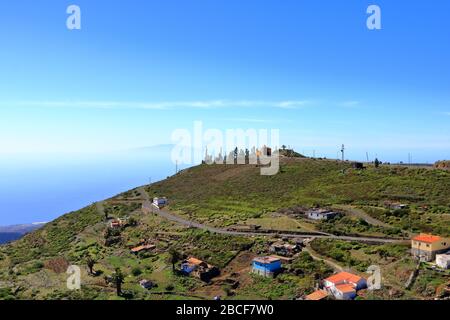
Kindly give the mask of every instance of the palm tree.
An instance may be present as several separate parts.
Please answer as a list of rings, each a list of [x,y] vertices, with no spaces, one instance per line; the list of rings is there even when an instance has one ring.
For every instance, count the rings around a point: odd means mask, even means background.
[[[113,272],[112,278],[112,282],[115,284],[116,288],[117,296],[121,296],[122,292],[122,285],[124,282],[124,276],[120,268],[116,268],[116,270],[114,274]]]
[[[96,262],[91,256],[88,256],[86,260],[86,263],[88,267],[89,271],[89,272],[91,275],[95,273],[94,272],[93,269]]]
[[[169,260],[172,265],[173,272],[175,272],[175,265],[180,259],[181,261],[182,256],[176,249],[172,248],[170,248],[169,253]]]

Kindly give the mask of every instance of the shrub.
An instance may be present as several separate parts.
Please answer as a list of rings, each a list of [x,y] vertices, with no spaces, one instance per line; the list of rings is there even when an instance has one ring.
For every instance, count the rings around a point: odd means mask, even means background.
[[[140,268],[136,267],[134,268],[133,268],[131,272],[133,276],[137,277],[138,276],[142,274],[142,272]]]

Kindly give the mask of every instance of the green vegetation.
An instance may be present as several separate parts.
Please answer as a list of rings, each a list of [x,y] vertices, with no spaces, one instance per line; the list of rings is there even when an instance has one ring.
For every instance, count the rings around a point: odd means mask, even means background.
[[[359,206],[382,206],[384,201],[402,201],[410,205],[412,209],[408,217],[410,225],[406,225],[406,217],[399,224],[392,219],[383,220],[392,225],[394,230],[368,230],[383,233],[400,234],[400,230],[413,226],[413,231],[428,231],[445,235],[450,234],[450,223],[438,224],[443,218],[449,221],[450,199],[448,192],[450,188],[450,171],[419,168],[398,167],[382,165],[378,168],[370,167],[365,170],[354,170],[349,163],[328,160],[306,159],[289,159],[282,162],[283,171],[274,176],[260,176],[260,168],[250,165],[200,165],[147,188],[149,195],[165,195],[171,199],[171,209],[197,220],[220,226],[227,226],[254,218],[259,218],[280,209],[300,205],[308,207],[315,205],[349,204]],[[365,227],[359,224],[356,229]]]
[[[440,206],[435,206],[427,210],[424,210],[416,207],[411,209],[393,210],[389,210],[383,207],[371,206],[359,206],[371,216],[377,219],[393,226],[397,230],[404,230],[416,233],[424,232],[438,234],[444,236],[450,236],[450,215],[443,212],[448,212],[446,207]]]
[[[195,257],[221,268],[223,267],[242,250],[248,249],[252,246],[253,242],[250,238],[223,235],[211,234],[210,232],[197,230],[191,230],[184,235],[179,241],[177,245],[180,249],[184,246],[186,248],[183,252],[184,254]]]
[[[327,257],[329,257],[340,263],[344,266],[349,268],[353,268],[358,271],[365,272],[371,264],[379,264],[385,260],[389,259],[389,261],[396,260],[409,255],[408,247],[404,245],[391,244],[379,245],[371,245],[358,242],[350,242],[332,239],[315,239],[311,244],[312,249],[321,255]]]
[[[11,289],[9,288],[0,288],[0,300],[15,300],[15,297]]]
[[[293,272],[294,274],[307,276],[308,275],[312,276],[316,280],[323,279],[327,277],[333,273],[333,270],[327,265],[321,261],[314,260],[309,253],[305,252],[301,252],[289,266],[289,270]]]
[[[379,226],[374,226],[370,224],[361,218],[346,216],[339,215],[332,219],[328,220],[322,220],[318,225],[318,229],[324,232],[336,235],[359,235],[382,236],[404,236],[402,230],[398,228],[387,228]]]
[[[216,234],[186,227],[154,214],[142,213],[139,191],[132,190],[116,197],[62,216],[38,230],[13,243],[0,247],[0,299],[211,299],[214,294],[224,294],[223,298],[288,299],[302,296],[311,292],[320,280],[334,272],[327,263],[333,262],[362,275],[371,264],[381,265],[388,290],[368,294],[365,298],[389,298],[392,290],[394,298],[429,298],[434,296],[445,283],[449,275],[422,267],[417,280],[409,292],[402,289],[416,263],[409,257],[408,246],[391,244],[375,245],[329,239],[317,239],[311,242],[311,255],[315,252],[327,261],[318,261],[306,252],[302,252],[289,263],[284,263],[285,272],[272,279],[249,274],[251,259],[256,255],[268,255],[268,239],[261,237],[244,237]],[[297,157],[283,159],[281,172],[274,176],[260,176],[260,168],[250,165],[201,165],[182,172],[166,180],[146,187],[149,196],[167,196],[170,200],[169,210],[190,219],[221,227],[244,223],[257,224],[264,228],[313,231],[318,230],[339,235],[408,236],[408,232],[429,232],[450,236],[450,172],[441,170],[387,166],[371,167],[365,170],[353,170],[350,163]],[[173,270],[178,268],[181,260],[188,256],[196,257],[220,268],[224,278],[207,286],[197,278],[183,276]],[[344,214],[330,221],[311,221],[289,212],[286,208],[316,206],[359,209],[366,215]],[[80,265],[83,279],[81,291],[68,291],[65,287],[67,266],[73,264]],[[105,214],[110,218],[129,217],[128,227],[109,229]],[[407,210],[390,210],[384,207],[384,201],[398,201],[410,205]],[[155,243],[156,249],[133,254],[129,249],[144,243]],[[148,290],[138,284],[143,278],[154,282],[158,285]],[[239,285],[236,289],[222,280],[228,277],[238,277]],[[384,222],[371,224],[358,217],[371,218]]]
[[[360,271],[365,271],[370,264],[366,261],[362,261],[357,259],[351,254],[351,250],[357,250],[361,248],[367,246],[358,242],[348,242],[336,240],[324,239],[315,239],[311,244],[312,248],[321,255],[330,257],[338,262],[343,263],[344,266],[353,267]]]

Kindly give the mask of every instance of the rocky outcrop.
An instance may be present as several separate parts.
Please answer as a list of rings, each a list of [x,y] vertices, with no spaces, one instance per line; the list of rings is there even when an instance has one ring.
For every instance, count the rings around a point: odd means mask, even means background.
[[[434,165],[435,168],[442,169],[450,170],[450,160],[446,160],[444,161],[437,161]]]

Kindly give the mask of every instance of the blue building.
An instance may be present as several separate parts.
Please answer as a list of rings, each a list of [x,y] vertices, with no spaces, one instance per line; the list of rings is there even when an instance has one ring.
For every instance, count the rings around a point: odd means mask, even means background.
[[[279,258],[271,256],[267,256],[265,257],[258,257],[253,259],[252,266],[252,271],[257,274],[268,277],[272,277],[281,271],[282,265],[281,261]]]

